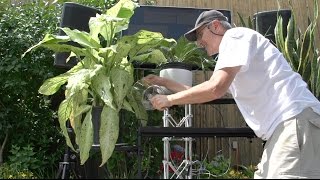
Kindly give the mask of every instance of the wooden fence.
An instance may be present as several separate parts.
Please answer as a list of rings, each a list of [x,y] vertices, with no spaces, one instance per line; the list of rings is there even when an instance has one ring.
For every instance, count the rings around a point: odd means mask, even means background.
[[[154,5],[161,6],[187,7],[198,8],[226,9],[231,11],[231,19],[233,24],[237,26],[241,26],[240,19],[237,13],[241,14],[245,18],[251,17],[252,18],[254,14],[258,12],[274,10],[283,9],[290,9],[289,0],[140,0],[139,3],[144,4],[154,2]],[[308,17],[313,18],[314,8],[313,0],[290,0],[292,5],[298,27],[302,30],[305,30],[308,25]],[[317,40],[316,41],[319,48],[320,42],[320,18],[318,18],[317,30],[315,35]]]

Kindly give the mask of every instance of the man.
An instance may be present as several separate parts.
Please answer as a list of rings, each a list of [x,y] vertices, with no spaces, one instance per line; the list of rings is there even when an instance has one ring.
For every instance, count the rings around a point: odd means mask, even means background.
[[[214,10],[203,12],[198,18],[193,29],[186,33],[185,37],[190,41],[194,41],[206,50],[208,55],[213,55],[219,53],[218,58],[213,74],[209,80],[193,87],[189,87],[161,77],[150,75],[144,78],[147,82],[164,86],[176,93],[168,95],[156,95],[150,100],[155,109],[161,110],[176,105],[203,103],[222,97],[227,91],[231,93],[248,126],[253,129],[256,135],[266,142],[261,160],[257,167],[254,178],[320,178],[320,102],[309,90],[306,84],[298,73],[294,72],[277,48],[267,39],[256,31],[242,27],[232,28],[223,14]]]

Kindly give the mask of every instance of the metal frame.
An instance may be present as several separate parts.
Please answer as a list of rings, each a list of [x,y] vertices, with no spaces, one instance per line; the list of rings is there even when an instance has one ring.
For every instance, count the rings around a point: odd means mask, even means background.
[[[183,137],[180,139],[176,139],[172,137],[163,137],[162,140],[164,144],[163,145],[164,150],[163,161],[163,178],[166,179],[180,178],[181,179],[192,179],[192,144],[193,138],[191,137]],[[191,110],[191,105],[189,105],[191,104],[185,105],[185,115],[181,120],[177,122],[171,115],[168,108],[164,110],[163,121],[163,127],[176,127],[191,127],[192,125],[192,120],[193,116]],[[175,164],[171,162],[170,153],[170,142],[174,141],[178,141],[176,140],[181,140],[185,142],[184,145],[184,159],[179,165],[175,165]],[[170,176],[169,168],[173,169],[173,174]]]

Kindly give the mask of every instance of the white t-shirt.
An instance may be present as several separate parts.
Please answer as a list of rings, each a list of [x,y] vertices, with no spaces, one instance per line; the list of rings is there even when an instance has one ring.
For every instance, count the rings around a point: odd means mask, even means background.
[[[226,67],[242,66],[231,85],[229,90],[236,102],[239,109],[248,125],[255,133],[259,137],[266,141],[271,136],[276,127],[279,123],[292,117],[300,113],[305,107],[312,107],[314,111],[320,114],[320,103],[314,95],[309,90],[306,83],[302,79],[300,75],[292,70],[290,66],[279,50],[262,35],[252,29],[241,27],[228,29],[223,37],[219,49],[219,56],[215,67],[215,71]]]

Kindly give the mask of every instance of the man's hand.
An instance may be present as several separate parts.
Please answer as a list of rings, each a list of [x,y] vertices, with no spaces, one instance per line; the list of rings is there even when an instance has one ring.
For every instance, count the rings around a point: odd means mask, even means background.
[[[156,95],[152,97],[150,101],[155,109],[162,111],[166,109],[167,108],[172,106],[168,98],[168,95]]]

